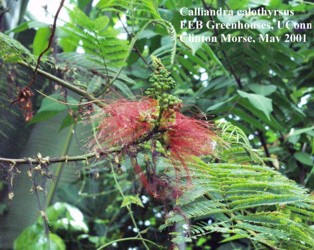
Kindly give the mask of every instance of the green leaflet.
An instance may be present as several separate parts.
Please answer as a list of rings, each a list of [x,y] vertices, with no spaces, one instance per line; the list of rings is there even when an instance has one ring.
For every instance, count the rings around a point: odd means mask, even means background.
[[[47,47],[49,42],[49,38],[51,33],[51,31],[49,27],[41,27],[43,28],[39,28],[36,32],[33,43],[33,54],[37,56],[39,56]],[[49,53],[49,50],[45,53],[45,54]]]
[[[262,111],[269,120],[270,120],[270,114],[273,110],[272,101],[271,99],[263,96],[263,95],[247,93],[239,90],[237,91],[242,98],[244,98],[248,99],[250,105],[254,107],[256,109]]]
[[[166,46],[161,46],[160,48],[153,52],[153,55],[163,59],[164,62],[168,60],[162,57],[163,54],[169,54],[170,49],[170,64],[173,65],[175,60],[177,41],[177,36],[176,31],[172,23],[165,20],[161,17],[158,11],[158,3],[154,0],[120,0],[116,1],[108,0],[101,0],[96,6],[104,11],[108,11],[116,13],[120,13],[127,16],[130,20],[130,25],[133,33],[134,29],[140,27],[140,29],[133,38],[130,46],[128,55],[130,54],[136,41],[140,39],[142,34],[147,27],[151,24],[155,24],[156,23],[163,26],[167,31],[173,44],[170,48],[168,43]]]
[[[218,122],[217,126],[221,131],[220,137],[227,142],[229,146],[223,145],[220,151],[220,159],[227,162],[234,163],[241,163],[248,162],[260,164],[264,164],[259,151],[255,149],[253,149],[247,137],[243,131],[239,127],[235,126],[230,123],[221,121],[223,122]]]
[[[298,152],[294,154],[294,157],[300,162],[305,165],[309,166],[313,166],[314,164],[312,158],[313,157],[309,154],[304,152]]]
[[[265,96],[271,95],[272,93],[276,91],[277,87],[274,85],[267,85],[255,84],[251,84],[247,86],[249,87],[248,88],[257,94],[259,94]]]

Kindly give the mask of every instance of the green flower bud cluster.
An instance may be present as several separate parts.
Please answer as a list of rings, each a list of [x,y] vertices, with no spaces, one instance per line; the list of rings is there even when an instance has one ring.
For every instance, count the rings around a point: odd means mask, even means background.
[[[182,102],[180,99],[175,96],[171,94],[166,93],[162,93],[164,94],[161,94],[161,96],[158,96],[157,99],[159,102],[161,107],[165,109],[172,106],[179,104]]]
[[[179,104],[181,104],[182,101],[178,98],[169,93],[175,86],[175,82],[173,78],[171,76],[169,71],[168,71],[157,57],[152,57],[153,65],[155,69],[154,73],[150,76],[149,82],[151,83],[151,87],[149,88],[145,91],[145,95],[149,96],[159,101],[160,107],[163,109]]]

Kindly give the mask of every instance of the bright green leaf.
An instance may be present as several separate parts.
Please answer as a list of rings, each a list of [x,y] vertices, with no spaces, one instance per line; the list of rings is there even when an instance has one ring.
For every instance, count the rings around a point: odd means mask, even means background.
[[[41,112],[36,114],[31,120],[28,124],[31,125],[29,124],[34,124],[40,122],[48,120],[53,117],[59,114],[61,112],[57,111],[49,111],[45,112]]]
[[[207,108],[206,112],[218,110],[223,107],[226,106],[236,98],[234,97],[232,97],[224,101],[220,102],[217,103]]]
[[[54,94],[47,97],[45,97],[42,102],[41,106],[38,112],[51,111],[62,111],[67,109],[67,105],[60,102],[65,102],[64,98],[62,97],[58,94]],[[76,104],[78,103],[75,99],[71,97],[67,97],[67,98],[66,102],[70,104]]]
[[[264,95],[262,96],[267,96],[271,94],[276,91],[277,87],[274,85],[269,85],[255,84],[251,84],[247,86],[249,87],[248,88],[257,94]]]
[[[77,121],[74,118],[74,117],[69,114],[66,114],[68,115],[64,118],[60,127],[60,131],[61,130],[72,125],[73,123],[74,125]]]
[[[272,101],[271,99],[258,94],[255,94],[247,93],[239,90],[237,91],[241,97],[248,99],[248,100],[253,107],[263,112],[270,121],[270,114],[273,110]]]
[[[28,124],[32,124],[47,120],[55,116],[61,112],[67,110],[68,108],[67,104],[64,104],[60,102],[65,102],[64,98],[62,97],[58,94],[54,94],[52,95],[44,98],[42,102],[41,106],[37,113]],[[69,96],[68,95],[66,102],[70,104],[76,104],[79,102],[73,98]],[[77,109],[76,105],[69,106],[73,109]]]
[[[294,156],[297,160],[303,164],[310,166],[313,166],[313,161],[310,155],[304,152],[298,152],[294,154]]]
[[[38,56],[47,48],[51,31],[49,27],[44,27],[37,30],[33,43],[33,54],[36,56]],[[48,52],[49,51],[45,52],[48,53]]]

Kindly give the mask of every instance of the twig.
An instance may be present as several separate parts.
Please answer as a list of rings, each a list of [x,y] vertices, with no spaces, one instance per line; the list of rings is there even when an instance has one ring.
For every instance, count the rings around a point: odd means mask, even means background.
[[[29,162],[30,168],[29,170],[31,174],[32,188],[32,190],[35,194],[36,199],[39,211],[44,224],[46,237],[48,246],[48,250],[52,249],[51,248],[50,239],[50,234],[48,221],[47,217],[46,212],[45,200],[46,196],[45,192],[46,188],[46,178],[43,178],[43,181],[41,185],[39,185],[36,181],[36,176],[40,175],[38,174],[40,173],[34,173],[33,169],[34,170],[32,162]],[[42,203],[41,201],[39,193],[40,191],[44,192],[43,197],[44,201]],[[45,171],[47,171],[47,166],[45,166]]]
[[[96,98],[91,94],[86,91],[79,88],[47,72],[43,70],[39,69],[37,69],[37,73],[55,82],[72,91],[82,96],[96,104],[98,106],[102,108],[106,106],[107,105],[100,100]],[[35,71],[36,69],[37,68],[33,66],[26,63],[26,62],[21,61],[19,64],[28,68]]]
[[[104,249],[109,246],[113,244],[114,243],[116,243],[126,241],[137,241],[135,240],[147,242],[159,248],[159,249],[163,249],[164,248],[151,241],[147,239],[143,238],[144,239],[133,237],[129,237],[127,238],[123,238],[115,240],[105,244],[102,246],[98,248],[97,249],[97,250],[101,250]]]
[[[263,132],[261,130],[257,130],[257,133],[260,141],[263,147],[266,157],[270,159],[271,157],[270,153],[268,149],[266,140],[265,140]],[[272,161],[267,161],[269,165],[270,165],[275,168],[275,167]]]
[[[32,157],[19,159],[7,158],[1,158],[0,156],[0,162],[5,163],[7,163],[15,166],[17,164],[42,164],[43,162],[48,164],[53,163],[64,162],[68,162],[85,161],[92,158],[97,158],[101,156],[116,153],[125,152],[130,146],[134,145],[138,145],[142,143],[150,140],[156,135],[158,135],[167,131],[167,130],[163,129],[159,129],[158,126],[157,126],[148,133],[145,135],[141,137],[130,145],[125,145],[121,147],[116,147],[111,149],[105,150],[97,143],[99,148],[99,151],[81,155],[76,156],[72,156],[52,157],[54,158],[46,157],[42,157],[30,158]],[[95,127],[94,126],[93,131],[95,131]],[[96,141],[97,142],[97,138]]]
[[[117,179],[114,168],[112,162],[111,164],[111,171],[113,175],[114,180],[118,190],[123,198],[124,200],[125,196],[124,193]],[[131,209],[130,205],[126,205],[126,207],[130,216],[132,222],[135,228],[139,230],[139,228],[133,215],[133,213]],[[149,250],[149,249],[140,231],[138,233],[138,237],[142,242],[144,246],[147,250]]]
[[[134,50],[139,56],[142,60],[148,67],[151,71],[155,71],[154,70],[151,66],[143,56],[142,54],[136,46],[134,44],[133,48]],[[120,17],[119,13],[117,13],[118,18],[122,25],[124,29],[128,36],[128,38],[132,38],[131,34],[129,32],[122,21]]]
[[[40,164],[44,161],[48,163],[70,162],[85,161],[92,158],[97,158],[101,156],[116,153],[124,152],[130,145],[127,145],[123,147],[118,147],[107,150],[102,150],[98,152],[94,152],[86,154],[75,156],[67,156],[57,157],[49,158],[51,157],[33,158],[22,158],[18,159],[8,158],[4,158],[0,157],[0,162],[5,163],[16,165],[17,164]],[[151,139],[156,134],[163,133],[167,130],[154,130],[154,128],[151,132],[144,136],[140,138],[135,142],[131,145],[137,145],[142,143]]]
[[[40,159],[36,158],[26,158],[20,159],[4,158],[0,158],[0,162],[4,163],[15,164],[27,164],[31,163],[34,164],[38,164],[42,163],[43,160],[46,160],[48,164],[49,163],[67,162],[84,161],[88,160],[88,159],[97,157],[98,156],[106,154],[111,153],[117,152],[117,150],[112,150],[105,153],[95,153],[95,152],[87,154],[76,156],[66,156],[51,158],[48,157]]]
[[[36,66],[34,70],[32,79],[28,85],[28,87],[32,87],[30,86],[35,82],[37,74],[40,64],[41,59],[44,54],[49,50],[52,44],[56,29],[56,28],[58,17],[62,8],[64,4],[65,0],[61,0],[59,7],[55,15],[51,33],[48,44],[46,49],[40,53],[39,57],[38,57]]]
[[[301,185],[305,186],[305,177],[306,171],[305,173],[305,168],[302,163],[301,163],[298,161],[296,161],[296,164],[298,168],[300,171],[299,180]],[[283,147],[286,141],[285,136],[282,131],[280,131],[280,135],[279,140]],[[297,151],[293,148],[291,148],[291,144],[288,143],[287,145],[288,153],[289,151],[290,155],[294,155]],[[302,151],[304,152],[303,149]]]

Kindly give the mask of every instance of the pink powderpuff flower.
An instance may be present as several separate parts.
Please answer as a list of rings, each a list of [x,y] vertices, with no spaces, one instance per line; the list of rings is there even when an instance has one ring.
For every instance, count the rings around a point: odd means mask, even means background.
[[[150,132],[154,126],[153,122],[158,114],[157,106],[158,102],[155,100],[150,98],[146,98],[139,101],[131,101],[123,99],[114,101],[110,103],[103,109],[105,118],[103,118],[98,127],[97,144],[100,144],[102,148],[108,148],[116,146],[123,146],[128,145],[134,142],[145,134]]]
[[[123,99],[110,102],[103,110],[103,116],[98,128],[97,138],[89,144],[93,147],[101,147],[100,149],[108,149],[114,147],[127,147],[131,146],[147,135],[155,131],[159,134],[157,138],[162,144],[167,152],[165,156],[170,159],[175,171],[178,184],[180,179],[179,175],[184,168],[187,183],[191,184],[188,164],[193,161],[194,157],[207,156],[212,154],[214,149],[216,136],[210,131],[208,122],[188,117],[179,112],[181,105],[173,106],[163,111],[161,118],[159,117],[160,109],[158,100],[150,98],[145,98],[138,101],[131,101]],[[140,178],[142,185],[151,196],[157,199],[166,200],[172,197],[176,199],[183,194],[183,190],[188,186],[174,185],[168,180],[162,178],[157,175],[153,175],[148,179],[136,161],[136,155],[132,163],[135,172]]]
[[[214,133],[209,129],[209,124],[205,121],[195,119],[184,115],[177,111],[176,110],[175,115],[173,122],[168,122],[165,127],[166,131],[164,135],[164,140],[167,148],[170,153],[170,157],[176,170],[176,166],[181,163],[188,175],[189,173],[187,163],[193,161],[193,157],[196,157],[212,155],[214,150],[215,145],[214,138],[216,137]]]

